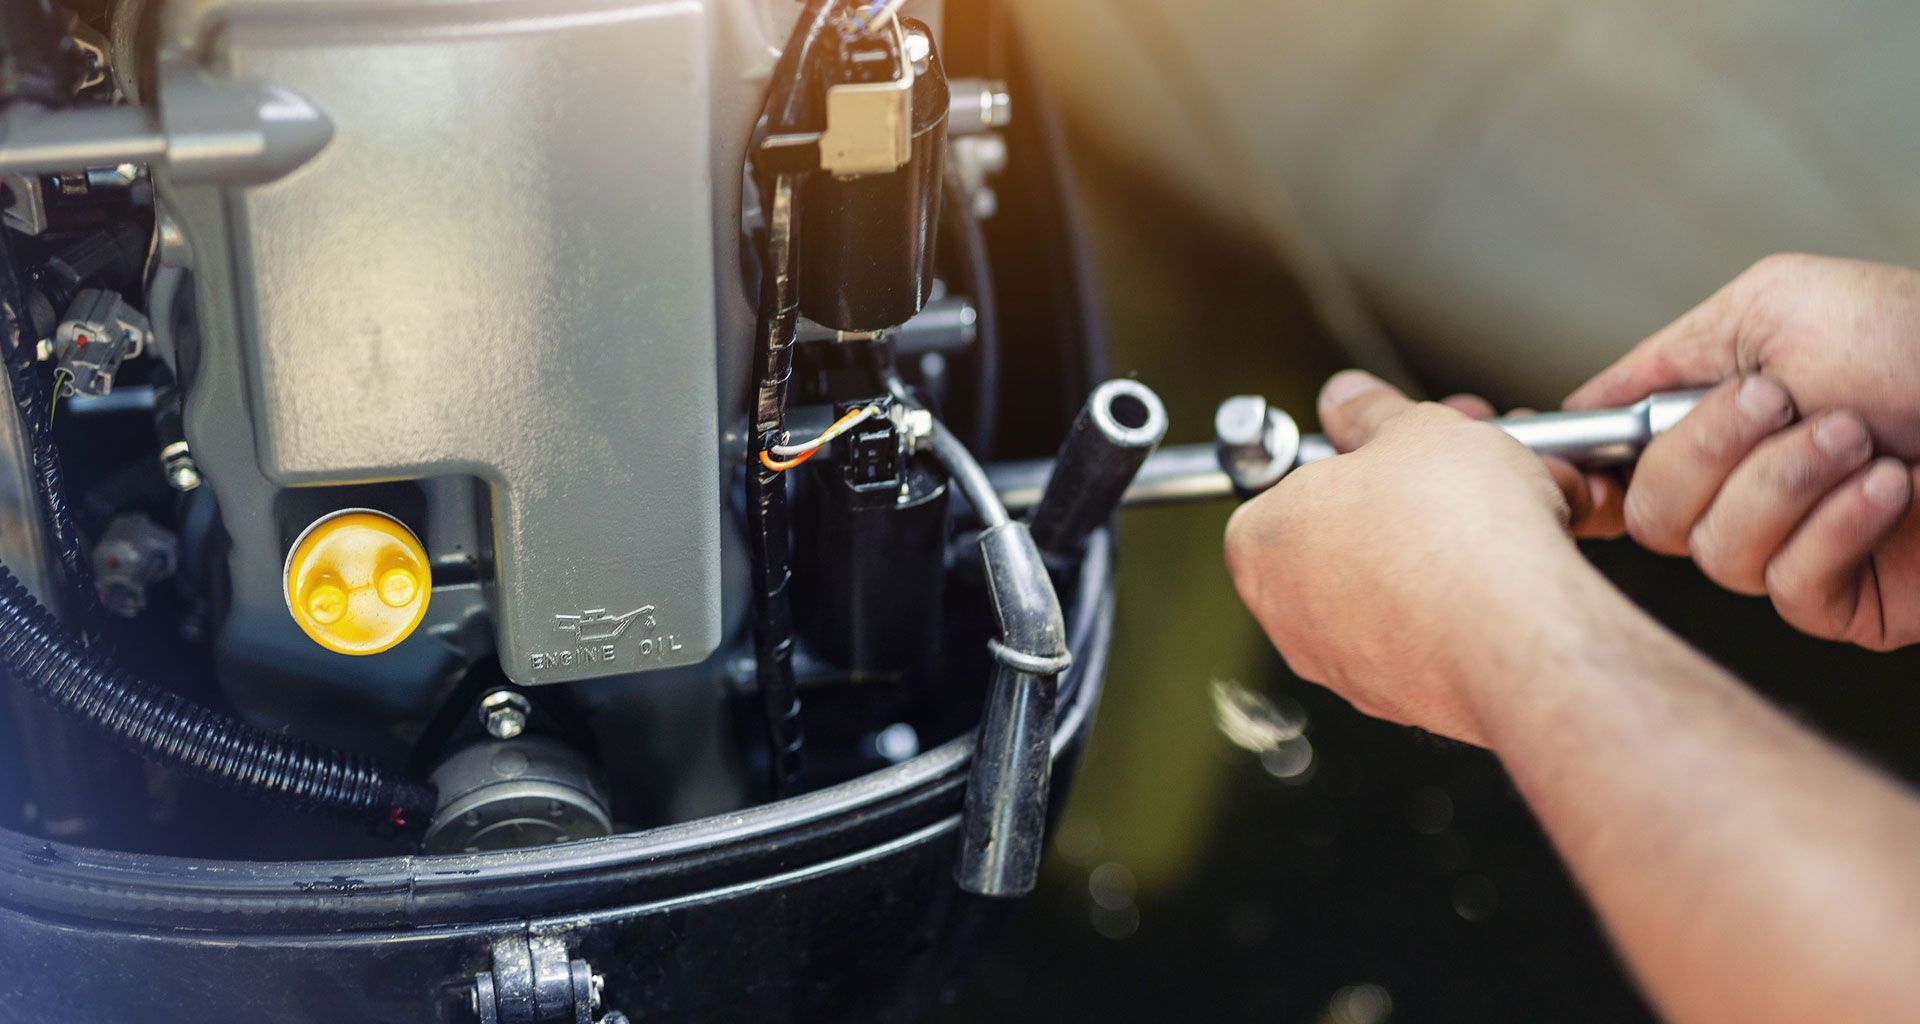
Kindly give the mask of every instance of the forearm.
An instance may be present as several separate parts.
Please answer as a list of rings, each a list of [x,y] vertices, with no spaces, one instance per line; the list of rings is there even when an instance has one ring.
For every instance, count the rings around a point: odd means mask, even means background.
[[[1532,635],[1510,637],[1468,685],[1481,727],[1585,887],[1619,946],[1664,1014],[1681,1024],[1920,1019],[1920,807],[1905,790],[1795,724],[1643,615],[1583,564],[1555,581],[1556,612]],[[1512,621],[1538,621],[1537,609]]]

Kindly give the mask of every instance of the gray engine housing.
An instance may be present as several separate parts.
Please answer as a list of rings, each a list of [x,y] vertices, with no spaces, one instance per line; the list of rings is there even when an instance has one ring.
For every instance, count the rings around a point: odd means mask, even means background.
[[[701,663],[737,631],[745,605],[744,559],[722,487],[745,453],[731,429],[743,422],[753,313],[740,274],[741,162],[771,62],[796,10],[784,0],[434,0],[373,4],[348,0],[174,0],[163,10],[153,103],[166,111],[173,67],[289,89],[330,120],[334,136],[306,165],[267,185],[210,185],[156,178],[165,219],[160,262],[192,270],[192,312],[157,330],[181,367],[186,434],[216,496],[229,540],[230,601],[217,645],[230,692],[256,718],[286,721],[338,687],[382,691],[397,713],[426,705],[451,668],[495,648],[514,681],[539,685]],[[293,538],[320,513],[360,504],[386,505],[423,536],[437,573],[428,622],[410,639],[380,656],[352,659],[322,651],[300,634],[283,605],[281,563]],[[289,692],[231,681],[261,671],[285,679]]]

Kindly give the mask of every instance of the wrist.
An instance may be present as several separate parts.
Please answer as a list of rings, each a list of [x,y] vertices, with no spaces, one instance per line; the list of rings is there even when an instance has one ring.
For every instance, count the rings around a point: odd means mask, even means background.
[[[1523,728],[1543,710],[1581,699],[1594,667],[1625,645],[1644,644],[1666,635],[1571,546],[1566,558],[1525,570],[1525,584],[1498,588],[1488,621],[1495,627],[1478,631],[1481,642],[1462,646],[1463,656],[1448,666],[1453,686],[1480,727],[1480,734],[1491,749],[1502,750],[1504,737],[1514,728]]]

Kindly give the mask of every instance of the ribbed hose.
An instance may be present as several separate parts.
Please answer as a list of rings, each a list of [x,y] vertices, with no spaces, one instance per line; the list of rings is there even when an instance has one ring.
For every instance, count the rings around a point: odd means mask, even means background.
[[[430,785],[389,776],[367,758],[266,732],[200,706],[139,680],[98,652],[87,648],[23,587],[8,569],[0,565],[0,662],[14,680],[57,708],[87,721],[152,759],[204,781],[301,808],[404,825],[426,821],[435,807],[435,793]]]
[[[32,329],[24,292],[4,238],[0,236],[0,363],[4,364],[9,388],[26,441],[42,522],[49,543],[58,558],[75,604],[71,607],[90,634],[98,635],[102,616],[85,547],[67,501],[60,456],[52,434],[48,393],[42,388],[37,369],[36,334]]]

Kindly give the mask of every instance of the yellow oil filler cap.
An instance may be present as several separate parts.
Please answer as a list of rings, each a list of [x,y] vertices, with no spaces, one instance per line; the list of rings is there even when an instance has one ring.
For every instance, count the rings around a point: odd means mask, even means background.
[[[285,564],[285,595],[291,615],[303,631],[320,646],[340,654],[362,656],[386,651],[408,637],[424,619],[431,590],[431,577],[426,550],[412,531],[391,516],[371,509],[345,509],[315,520],[296,540]]]

